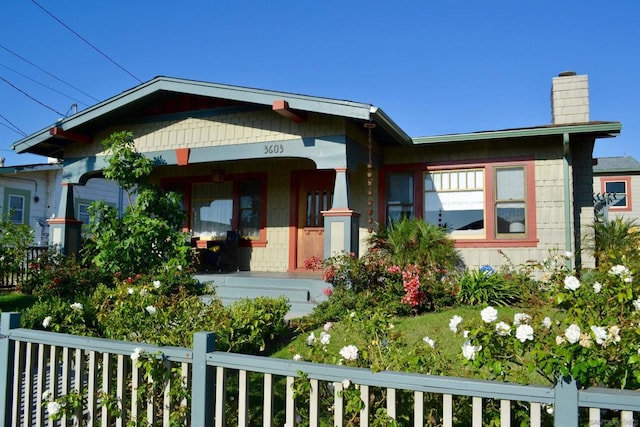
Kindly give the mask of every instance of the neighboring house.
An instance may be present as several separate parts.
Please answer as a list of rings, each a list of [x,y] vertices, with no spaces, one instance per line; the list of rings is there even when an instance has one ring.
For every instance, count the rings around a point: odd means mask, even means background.
[[[47,245],[49,240],[49,221],[58,215],[61,195],[63,164],[53,159],[48,163],[8,166],[4,166],[4,161],[0,161],[0,211],[4,217],[9,216],[14,223],[30,225],[34,231],[34,245]],[[95,178],[88,181],[86,185],[74,187],[75,202],[74,207],[74,215],[82,224],[87,224],[89,219],[87,209],[90,203],[97,200],[102,200],[114,207],[122,209],[126,204],[122,196],[122,192],[115,183],[101,178]]]
[[[593,173],[594,177],[593,184],[594,200],[602,206],[601,213],[610,219],[622,217],[640,222],[640,162],[629,156],[622,156],[618,157],[603,157],[594,159]]]
[[[465,263],[471,267],[485,264],[500,265],[506,261],[498,252],[502,249],[515,264],[546,257],[550,250],[575,251],[577,264],[593,265],[593,259],[581,255],[581,243],[594,218],[592,195],[592,151],[596,139],[616,136],[622,127],[619,122],[590,121],[587,77],[565,72],[552,81],[552,123],[536,127],[412,138],[378,107],[363,103],[164,77],[158,77],[60,121],[13,144],[14,150],[62,159],[64,166],[63,205],[72,203],[73,189],[81,187],[105,166],[103,140],[116,130],[132,131],[137,149],[156,162],[152,180],[168,190],[181,192],[195,246],[207,248],[229,237],[238,237],[239,269],[258,271],[293,271],[303,269],[305,260],[345,252],[362,253],[371,230],[402,216],[414,216],[449,228]],[[66,246],[75,235],[73,217],[51,222],[52,240]]]

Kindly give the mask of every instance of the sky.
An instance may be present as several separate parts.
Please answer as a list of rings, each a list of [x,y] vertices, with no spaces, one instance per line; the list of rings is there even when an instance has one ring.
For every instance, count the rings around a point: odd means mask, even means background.
[[[409,135],[415,137],[536,126],[551,123],[550,91],[552,78],[566,70],[589,75],[591,120],[622,121],[621,136],[597,141],[593,157],[630,156],[640,159],[640,0],[435,1],[431,0],[323,0],[207,0],[138,0],[82,1],[60,0],[0,0],[0,152],[7,166],[46,162],[44,157],[14,153],[10,147],[21,138],[51,126],[57,119],[84,109],[159,75],[369,103],[381,108]]]

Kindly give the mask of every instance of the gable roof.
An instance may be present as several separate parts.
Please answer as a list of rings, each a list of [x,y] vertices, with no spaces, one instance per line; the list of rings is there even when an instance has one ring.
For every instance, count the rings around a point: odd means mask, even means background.
[[[631,172],[640,173],[640,163],[634,158],[630,156],[619,156],[615,157],[603,157],[597,158],[597,163],[593,167],[593,174]]]
[[[78,112],[14,143],[11,148],[20,153],[28,152],[53,157],[61,157],[61,152],[65,142],[51,134],[52,128],[58,128],[66,132],[75,132],[79,130],[91,130],[112,122],[112,120],[125,117],[129,113],[137,111],[172,94],[182,94],[234,101],[242,104],[269,107],[274,106],[274,101],[285,100],[289,108],[293,110],[339,116],[359,123],[374,122],[377,126],[374,131],[377,138],[401,145],[411,144],[411,138],[377,106],[357,102],[236,86],[159,76],[86,109]]]

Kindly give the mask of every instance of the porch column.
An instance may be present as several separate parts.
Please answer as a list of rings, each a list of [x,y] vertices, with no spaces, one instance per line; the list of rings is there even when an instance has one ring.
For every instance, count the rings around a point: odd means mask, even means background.
[[[359,214],[350,209],[350,200],[347,169],[345,166],[341,168],[335,168],[336,175],[334,186],[333,202],[330,210],[322,212],[324,219],[325,238],[324,243],[324,257],[326,258],[339,254],[343,252],[352,253],[357,257],[359,253]]]
[[[63,183],[57,216],[47,221],[50,226],[49,245],[57,247],[64,255],[73,255],[78,259],[81,240],[81,230],[82,222],[75,218],[75,208],[73,196],[73,183]]]

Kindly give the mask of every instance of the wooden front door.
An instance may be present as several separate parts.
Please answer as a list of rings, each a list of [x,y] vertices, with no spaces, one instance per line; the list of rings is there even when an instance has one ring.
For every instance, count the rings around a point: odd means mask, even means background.
[[[324,259],[324,219],[321,212],[331,209],[332,204],[335,175],[335,171],[323,171],[315,170],[299,175],[297,218],[297,269],[303,269],[305,260],[313,256]]]

